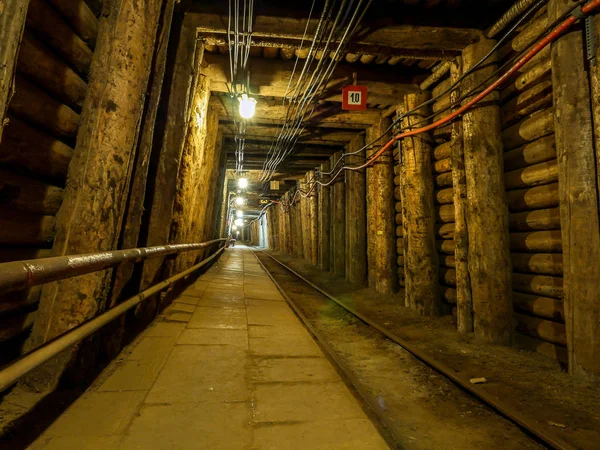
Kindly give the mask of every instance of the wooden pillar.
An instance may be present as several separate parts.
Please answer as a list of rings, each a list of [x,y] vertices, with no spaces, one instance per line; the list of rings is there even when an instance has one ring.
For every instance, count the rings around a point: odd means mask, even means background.
[[[307,262],[311,262],[311,257],[312,251],[311,247],[310,224],[311,223],[310,214],[309,198],[305,196],[308,190],[308,183],[307,183],[310,173],[306,173],[300,183],[300,188],[302,193],[299,197],[300,216],[302,231],[302,249],[303,257]]]
[[[503,152],[498,96],[495,92],[463,116],[465,174],[466,178],[468,205],[467,210],[467,226],[469,235],[468,254],[468,265],[472,289],[474,316],[474,331],[476,336],[491,342],[501,344],[511,344],[514,333],[512,296],[512,280],[508,230],[508,209],[504,191]],[[469,69],[490,51],[495,42],[488,40],[466,47],[462,54],[464,71]],[[489,78],[495,69],[495,65],[489,63],[465,79],[463,89],[467,92]],[[495,62],[495,56],[491,56],[490,62]]]
[[[226,208],[226,198],[227,194],[226,185],[226,174],[227,152],[222,151],[222,133],[217,139],[221,146],[220,152],[221,154],[221,158],[218,165],[218,176],[216,185],[217,195],[216,206],[213,215],[213,227],[210,239],[223,237],[221,232],[223,215]]]
[[[346,175],[345,210],[346,236],[346,278],[353,283],[365,284],[367,279],[366,208],[366,180],[364,171],[348,171]],[[364,134],[359,134],[346,147],[346,153],[353,153],[364,147],[365,143]],[[365,153],[364,149],[357,153],[346,157],[345,163],[349,165],[356,165],[364,161]]]
[[[452,124],[451,147],[451,159],[453,186],[453,201],[455,212],[454,234],[455,250],[456,289],[457,297],[457,328],[460,333],[473,332],[473,308],[470,277],[468,267],[468,248],[469,244],[467,222],[467,190],[464,157],[463,128],[462,121],[456,121]],[[462,60],[458,57],[451,67],[450,81],[453,85],[460,77],[462,73],[461,66]],[[456,102],[461,95],[458,89],[451,92],[451,101]]]
[[[318,248],[318,265],[320,270],[326,271],[330,271],[330,229],[331,225],[330,216],[330,187],[317,186],[318,196],[318,227],[319,231]],[[326,163],[321,164],[320,169],[321,172],[329,172],[331,165],[328,160]],[[321,181],[326,181],[329,177],[324,175]]]
[[[552,45],[552,79],[555,111],[554,118],[559,177],[559,188],[564,280],[564,305],[570,373],[579,378],[590,380],[600,380],[600,231],[598,205],[598,175],[595,157],[592,118],[589,106],[590,94],[584,58],[584,48],[581,31],[575,30],[564,35]],[[551,0],[548,7],[550,21],[554,20],[572,7],[571,2],[564,0]],[[600,141],[599,113],[596,117],[596,146]],[[599,90],[594,81],[598,79],[597,73],[592,78],[595,95]],[[599,71],[597,67],[592,69],[592,73]],[[593,105],[598,113],[597,105]]]
[[[300,259],[304,257],[303,233],[301,204],[298,200],[295,204],[290,207],[292,216],[291,215],[291,219],[293,223],[294,231],[294,256]]]
[[[55,240],[52,252],[54,256],[112,250],[116,248],[125,210],[126,195],[133,161],[152,61],[157,28],[162,4],[162,0],[149,0],[142,12],[138,8],[138,2],[130,0],[113,1],[100,20],[98,39],[90,73],[90,78],[74,155],[69,167],[69,175],[62,205],[57,215]],[[107,270],[43,285],[38,317],[30,339],[30,347],[36,347],[82,322],[89,319],[105,309],[108,286],[113,271]],[[72,361],[81,346],[76,345],[30,374],[25,381],[37,389],[54,388],[63,371]],[[85,371],[76,371],[78,376],[85,376]],[[79,354],[84,359],[95,355]]]
[[[144,118],[141,128],[131,185],[125,218],[120,240],[120,248],[133,248],[138,247],[148,178],[148,172],[153,144],[155,127],[166,67],[168,45],[174,9],[174,0],[167,0],[164,8],[159,26],[149,88],[149,92],[144,113]],[[130,279],[133,272],[134,263],[124,262],[117,267],[111,294],[111,306],[116,305],[119,301],[123,290]],[[132,290],[137,290],[137,286]]]
[[[0,41],[2,44],[0,47],[0,143],[2,140],[2,134],[9,102],[14,92],[14,77],[19,49],[25,24],[27,12],[29,4],[29,0],[3,0],[0,4]]]
[[[395,239],[395,218],[393,192],[393,159],[392,150],[388,149],[371,167],[367,168],[366,178],[367,238],[368,270],[368,285],[381,293],[393,293],[397,288],[396,254]],[[391,119],[382,117],[367,130],[366,140],[368,144],[383,135],[381,140],[367,148],[367,157],[376,152],[388,141],[391,136],[390,132],[385,132],[391,123]]]
[[[343,174],[334,183],[332,187],[333,195],[331,208],[332,212],[332,216],[331,220],[332,224],[331,239],[332,246],[331,265],[333,273],[338,276],[345,277],[345,242],[346,238],[345,229],[345,182]],[[338,161],[343,152],[336,152],[333,157],[332,161]]]
[[[311,264],[317,266],[318,262],[319,249],[318,248],[318,235],[319,231],[318,222],[318,199],[316,187],[312,192],[308,199],[308,203],[310,214],[310,241],[311,255],[310,260]],[[316,175],[314,170],[309,173],[309,180],[313,180]]]
[[[189,122],[191,115],[189,106],[198,80],[203,51],[203,45],[196,45],[197,32],[188,14],[182,19],[180,14],[177,21],[173,25],[175,30],[180,30],[168,47],[174,52],[174,59],[165,79],[164,103],[161,108],[165,118],[160,130],[161,139],[157,140],[160,150],[155,160],[151,161],[151,170],[148,178],[152,181],[151,194],[146,203],[147,214],[144,246],[162,245],[168,243],[171,229],[176,192],[179,169]],[[141,287],[146,288],[159,279],[164,258],[159,257],[146,260],[144,264]]]
[[[440,293],[439,272],[439,262],[436,244],[435,224],[434,187],[432,168],[432,151],[428,134],[422,134],[402,140],[401,176],[401,200],[404,212],[403,223],[405,252],[404,256],[405,270],[405,305],[424,315],[439,315],[442,309]],[[405,95],[403,111],[410,111],[429,98],[429,94],[424,92]],[[425,106],[402,121],[404,126],[416,125],[430,114]]]
[[[293,237],[291,209],[286,210],[282,210],[283,222],[282,220],[283,225],[284,235],[284,251],[287,255],[292,256],[293,254]],[[287,195],[287,200],[289,200],[289,195]]]

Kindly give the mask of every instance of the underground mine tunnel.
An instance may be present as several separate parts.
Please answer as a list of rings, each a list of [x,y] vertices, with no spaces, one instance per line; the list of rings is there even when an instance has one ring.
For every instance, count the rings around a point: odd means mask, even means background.
[[[66,450],[193,449],[596,449],[600,447],[600,15],[600,0],[227,0],[0,0],[0,449]]]

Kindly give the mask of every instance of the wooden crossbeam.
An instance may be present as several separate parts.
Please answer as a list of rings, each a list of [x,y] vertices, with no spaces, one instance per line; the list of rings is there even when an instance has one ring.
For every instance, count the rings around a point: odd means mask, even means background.
[[[339,105],[315,109],[311,119],[306,124],[315,127],[324,127],[342,129],[365,129],[369,127],[379,119],[381,114],[381,110],[350,111],[342,112]],[[261,99],[257,102],[255,116],[247,122],[255,124],[283,124],[286,116],[287,108],[282,105],[280,101],[268,99]],[[232,119],[239,116],[237,102],[229,97],[221,96],[212,96],[209,103],[211,110],[216,111],[221,119]]]
[[[480,30],[464,28],[433,27],[406,25],[389,25],[376,28],[368,28],[361,31],[352,41],[355,45],[377,49],[412,50],[432,51],[459,52],[468,45],[476,42],[482,34]],[[283,39],[293,41],[301,41],[306,28],[308,36],[313,36],[318,24],[318,19],[312,19],[307,23],[306,19],[289,17],[281,17],[256,15],[253,22],[253,39]],[[222,35],[227,33],[228,16],[224,14],[204,13],[189,13],[200,34],[213,34]]]
[[[367,86],[368,90],[368,104],[391,105],[401,100],[406,94],[418,91],[416,74],[404,75],[388,68],[339,64],[333,74],[322,100],[342,102],[341,87],[353,83],[353,74],[356,73],[359,84]],[[248,65],[250,76],[250,89],[252,94],[260,96],[281,97],[291,94],[288,90],[288,85],[294,88],[299,80],[302,66],[294,71],[294,61],[274,60],[258,58],[250,58]],[[211,80],[211,88],[212,92],[228,93],[230,84],[229,56],[204,53],[202,72]]]
[[[344,146],[355,136],[357,131],[351,130],[343,130],[320,127],[307,130],[301,133],[298,142],[304,144],[327,146]],[[265,142],[270,143],[276,137],[281,127],[248,123],[246,129],[245,137],[247,141]],[[221,119],[220,128],[223,133],[224,137],[234,137],[236,133],[235,127],[231,121]]]

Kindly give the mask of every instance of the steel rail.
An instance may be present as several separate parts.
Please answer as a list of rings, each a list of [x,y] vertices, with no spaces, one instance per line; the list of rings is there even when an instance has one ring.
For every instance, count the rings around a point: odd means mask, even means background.
[[[0,370],[0,392],[2,392],[13,384],[21,377],[66,349],[87,337],[138,304],[165,289],[175,282],[191,274],[204,266],[214,259],[224,251],[224,245],[212,255],[190,268],[163,281],[158,283],[126,300],[96,317],[79,325],[63,334],[49,341],[18,359]]]
[[[538,426],[536,422],[512,407],[501,399],[495,397],[474,384],[470,383],[469,379],[464,378],[456,374],[454,370],[445,364],[436,360],[428,354],[423,352],[414,345],[354,309],[346,305],[335,297],[328,293],[276,258],[263,250],[257,249],[272,259],[281,266],[345,310],[376,330],[423,362],[484,403],[514,423],[552,448],[560,450],[577,450],[574,445],[555,435],[550,436]]]
[[[174,254],[207,248],[216,243],[226,241],[226,237],[205,242],[190,244],[179,244],[119,250],[86,254],[70,255],[4,263],[0,264],[0,293],[8,292],[63,279],[90,273],[116,266],[121,263],[128,261],[136,262],[149,258]]]

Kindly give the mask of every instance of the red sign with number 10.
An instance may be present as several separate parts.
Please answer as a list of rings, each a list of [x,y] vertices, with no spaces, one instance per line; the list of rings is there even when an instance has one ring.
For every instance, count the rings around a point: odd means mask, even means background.
[[[365,110],[367,103],[367,87],[365,86],[350,85],[343,87],[342,92],[342,110]]]

